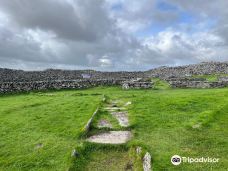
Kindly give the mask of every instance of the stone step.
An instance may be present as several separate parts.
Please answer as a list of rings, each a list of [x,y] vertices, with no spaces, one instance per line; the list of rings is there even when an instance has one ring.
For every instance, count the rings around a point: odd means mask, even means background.
[[[106,107],[103,109],[110,111],[124,110],[126,110],[126,108],[122,107]]]
[[[92,136],[86,139],[86,141],[91,142],[105,144],[123,144],[130,140],[133,136],[131,132],[129,131],[107,131],[109,132],[102,133],[95,135]]]
[[[108,120],[102,119],[98,121],[97,127],[100,128],[112,128],[112,125]]]
[[[111,112],[111,116],[112,114],[118,121],[120,126],[125,127],[129,126],[129,122],[128,118],[127,113],[126,111],[121,111],[117,112]]]

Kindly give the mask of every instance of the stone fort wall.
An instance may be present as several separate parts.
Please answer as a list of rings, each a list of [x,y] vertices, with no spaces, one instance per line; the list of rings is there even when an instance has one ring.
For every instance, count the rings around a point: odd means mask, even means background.
[[[228,62],[210,62],[208,63],[203,63],[178,67],[162,67],[147,71],[141,72],[103,72],[91,70],[56,70],[50,69],[43,71],[27,71],[7,69],[0,69],[0,93],[16,92],[25,91],[37,90],[58,89],[77,89],[88,88],[98,86],[123,85],[123,81],[124,82],[132,80],[136,80],[139,78],[143,79],[147,79],[153,77],[157,77],[164,80],[168,81],[172,87],[189,88],[207,88],[224,87],[228,86],[228,81],[227,77],[222,78],[218,81],[214,82],[208,82],[205,80],[194,79],[190,80],[183,77],[194,75],[217,74],[228,74]],[[128,87],[135,88],[147,88],[151,86],[147,83],[141,84],[143,83],[138,84],[137,81],[133,83]]]
[[[25,92],[35,90],[44,90],[57,89],[55,90],[64,89],[83,89],[100,86],[106,86],[121,85],[121,83],[125,80],[109,80],[105,79],[107,80],[72,80],[66,81],[68,80],[62,81],[42,81],[22,82],[8,82],[0,83],[0,93],[22,92]]]

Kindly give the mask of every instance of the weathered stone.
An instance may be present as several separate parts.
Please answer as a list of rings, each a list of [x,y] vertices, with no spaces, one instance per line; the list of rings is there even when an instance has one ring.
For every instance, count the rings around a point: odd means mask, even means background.
[[[146,89],[151,88],[153,83],[151,82],[141,82],[129,81],[125,81],[124,83],[123,81],[122,88],[123,89],[127,90],[130,89]]]
[[[93,120],[99,109],[98,107],[91,117],[87,123],[85,127],[85,130],[86,132],[89,131],[91,124]]]
[[[222,77],[219,77],[218,80],[224,82],[228,82],[228,76],[224,77],[226,76]]]
[[[136,152],[137,154],[141,154],[142,150],[142,147],[136,147]]]
[[[111,113],[118,121],[120,126],[125,127],[129,126],[129,122],[128,118],[127,113],[126,111],[120,111],[118,112],[111,112]]]
[[[143,167],[144,171],[151,171],[151,155],[147,152],[144,157],[143,160]]]
[[[228,85],[228,81],[217,81],[213,82],[205,81],[169,81],[170,85],[174,88],[218,88],[227,87]]]
[[[113,111],[117,111],[126,110],[126,108],[122,107],[106,107],[103,109],[110,111],[110,112]]]
[[[121,144],[125,143],[131,139],[132,137],[132,133],[129,131],[110,131],[108,132],[95,135],[92,136],[86,139],[89,143],[90,142],[105,144]]]

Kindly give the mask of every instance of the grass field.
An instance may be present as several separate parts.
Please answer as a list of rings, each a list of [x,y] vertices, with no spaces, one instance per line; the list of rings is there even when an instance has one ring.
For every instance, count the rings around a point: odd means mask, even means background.
[[[228,167],[228,99],[228,88],[218,89],[170,89],[165,83],[157,81],[155,89],[145,90],[132,90],[124,91],[117,87],[101,87],[85,90],[54,91],[0,96],[0,170],[8,171],[15,170],[66,170],[73,165],[70,170],[126,170],[126,163],[131,155],[129,151],[133,145],[140,145],[150,152],[152,156],[153,170],[226,170]],[[134,137],[128,144],[121,146],[101,146],[86,143],[82,145],[80,136],[86,123],[100,102],[103,94],[113,100],[119,100],[124,103],[129,101],[133,102],[128,108],[130,122]],[[213,157],[220,158],[219,162],[215,164],[209,163],[198,163],[192,164],[184,163],[178,166],[173,166],[170,161],[170,157],[176,154],[188,157]],[[77,161],[71,159],[71,153],[73,149],[81,147],[81,156]]]

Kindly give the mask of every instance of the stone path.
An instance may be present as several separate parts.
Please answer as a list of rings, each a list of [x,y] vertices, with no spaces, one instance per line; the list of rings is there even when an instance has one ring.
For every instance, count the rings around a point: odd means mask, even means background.
[[[113,128],[111,123],[108,120],[104,119],[100,119],[98,122],[97,127],[100,128],[109,128],[113,131],[108,131],[100,133],[98,133],[87,138],[86,141],[95,143],[104,144],[122,144],[127,143],[132,137],[133,139],[133,135],[131,131],[117,131]],[[128,103],[123,104],[124,107],[119,107],[117,101],[113,101],[111,104],[107,105],[104,109],[108,111],[110,115],[117,119],[118,122],[121,127],[127,127],[129,126],[128,113],[125,107],[129,105],[132,103],[130,102],[126,102]],[[147,152],[144,157],[139,161],[142,161],[142,166],[144,171],[150,171],[152,170],[151,165],[151,157],[149,153]],[[142,148],[137,146],[136,150],[136,154],[139,156],[142,152]]]
[[[86,141],[98,143],[109,144],[121,144],[125,143],[131,139],[133,135],[132,134],[130,131],[116,131],[112,130],[114,131],[109,131],[104,133],[100,133],[96,135],[94,135],[86,139]],[[114,101],[110,104],[112,105],[107,105],[104,109],[108,111],[112,116],[117,119],[118,122],[121,127],[128,127],[129,125],[128,114],[125,107],[120,107],[117,105],[118,101]],[[100,128],[106,127],[111,128],[112,128],[112,126],[110,122],[104,119],[101,119],[98,123],[97,127]],[[132,103],[128,102],[127,102],[128,104],[126,105],[130,105]]]
[[[111,115],[115,117],[118,121],[120,126],[125,127],[129,126],[128,114],[125,107],[118,107],[116,102],[115,101],[111,103],[112,104],[105,108],[110,114],[111,112]],[[131,102],[127,102],[124,106],[127,106],[131,104]]]

